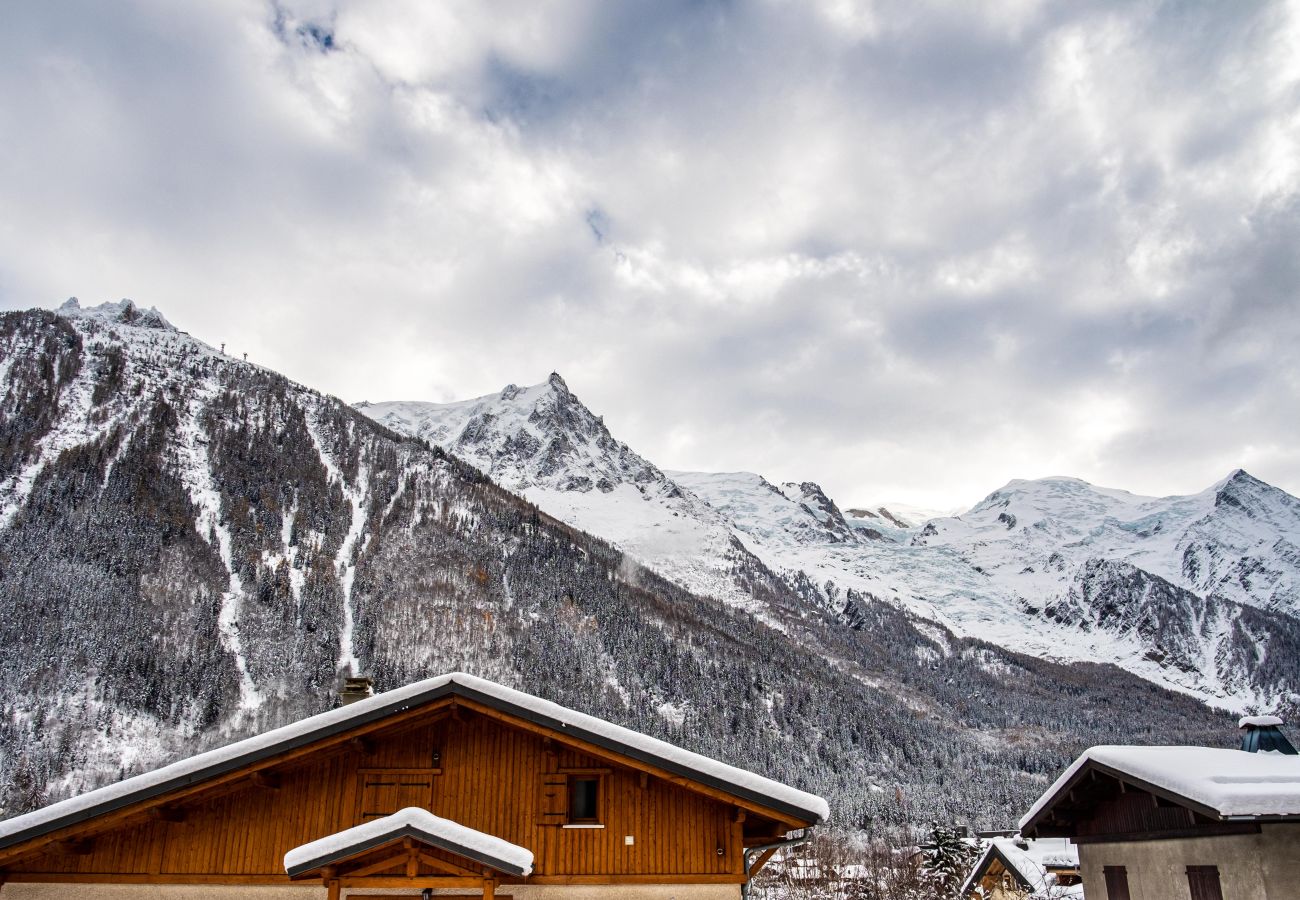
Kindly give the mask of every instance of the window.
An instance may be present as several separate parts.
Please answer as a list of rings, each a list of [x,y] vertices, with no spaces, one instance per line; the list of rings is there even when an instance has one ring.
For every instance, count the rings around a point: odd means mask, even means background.
[[[387,772],[371,770],[361,772],[358,820],[364,821],[389,815],[407,806],[430,808],[432,797],[432,772],[416,770],[400,770]]]
[[[569,782],[569,803],[568,822],[573,823],[599,823],[599,793],[600,779],[596,777],[570,777]]]
[[[1122,866],[1105,866],[1103,870],[1106,884],[1106,892],[1107,900],[1130,900],[1129,888],[1126,868]]]
[[[1188,866],[1187,871],[1191,900],[1223,900],[1219,872],[1217,866],[1209,865],[1207,866]]]

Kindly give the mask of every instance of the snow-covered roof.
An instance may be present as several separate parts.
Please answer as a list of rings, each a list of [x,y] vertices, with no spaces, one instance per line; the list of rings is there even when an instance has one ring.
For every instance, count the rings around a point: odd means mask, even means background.
[[[994,859],[999,859],[1008,870],[1016,875],[1021,884],[1032,894],[1042,894],[1055,884],[1055,877],[1049,874],[1049,869],[1065,869],[1079,866],[1077,848],[1062,838],[1023,839],[1018,837],[992,839],[972,868],[961,890],[963,896],[969,894],[983,877]]]
[[[465,673],[451,673],[410,684],[166,766],[8,820],[0,822],[0,848],[242,768],[291,750],[449,695],[464,697],[714,788],[757,805],[814,824],[829,818],[829,806],[822,798],[583,713]]]
[[[421,808],[408,807],[388,816],[382,817],[299,846],[287,852],[284,858],[285,871],[292,877],[321,867],[406,837],[411,837],[424,843],[473,860],[510,875],[526,876],[532,872],[534,857],[530,850],[433,814]]]
[[[1285,723],[1280,717],[1269,715],[1260,715],[1258,716],[1245,716],[1239,719],[1239,728],[1279,726]]]
[[[1087,749],[1051,786],[1020,821],[1021,830],[1031,827],[1090,767],[1123,778],[1140,787],[1152,788],[1222,819],[1300,816],[1300,757],[1271,753],[1249,753],[1238,750],[1183,746],[1100,746]]]

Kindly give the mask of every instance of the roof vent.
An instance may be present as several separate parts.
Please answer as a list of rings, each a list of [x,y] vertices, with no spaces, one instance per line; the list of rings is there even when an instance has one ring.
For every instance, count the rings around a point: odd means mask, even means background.
[[[359,676],[355,677],[345,677],[343,687],[339,694],[341,705],[348,705],[367,698],[374,694],[372,678],[366,676]]]
[[[1284,721],[1276,716],[1248,716],[1240,719],[1239,727],[1243,732],[1241,746],[1241,750],[1252,753],[1261,752],[1275,752],[1287,755],[1297,755],[1297,751],[1282,733],[1279,727]]]

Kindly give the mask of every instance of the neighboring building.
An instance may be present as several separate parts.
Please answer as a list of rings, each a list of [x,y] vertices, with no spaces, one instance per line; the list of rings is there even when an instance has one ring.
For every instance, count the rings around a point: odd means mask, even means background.
[[[552,897],[633,900],[728,900],[794,831],[810,829],[828,816],[821,798],[623,728],[472,676],[451,674],[371,697],[352,684],[354,703],[0,823],[0,895],[5,900],[118,896],[192,897],[200,890],[214,897],[338,898],[356,892],[397,889],[469,891],[489,899],[497,893],[533,900]]]
[[[1300,758],[1280,731],[1281,720],[1274,717],[1242,718],[1242,750],[1183,747],[1102,746],[1089,749],[1049,788],[1020,823],[1023,835],[1068,837],[1078,846],[1082,879],[1088,900],[1277,900],[1300,897]]]
[[[983,897],[992,900],[1016,900],[1030,897],[1044,900],[1069,897],[1082,897],[1077,849],[1065,838],[1026,839],[1018,835],[992,837],[976,861],[960,892],[963,897]]]

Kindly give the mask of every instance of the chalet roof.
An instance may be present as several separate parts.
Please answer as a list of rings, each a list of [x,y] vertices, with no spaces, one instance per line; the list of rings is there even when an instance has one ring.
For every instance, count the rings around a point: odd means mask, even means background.
[[[287,874],[292,877],[308,872],[398,840],[409,837],[426,844],[478,862],[509,875],[526,876],[532,872],[534,857],[530,850],[433,814],[421,808],[408,807],[388,816],[382,817],[299,846],[287,852],[283,860]]]
[[[822,798],[583,713],[466,673],[450,673],[382,693],[163,767],[5,821],[0,822],[0,849],[84,820],[240,769],[288,751],[448,696],[458,696],[651,765],[799,820],[817,824],[829,816],[828,804]]]
[[[1022,888],[1033,894],[1044,892],[1049,886],[1048,869],[1070,868],[1078,865],[1077,849],[1063,839],[1052,838],[1022,841],[1028,846],[1018,846],[1016,838],[994,838],[978,858],[960,891],[960,896],[967,896],[986,874],[993,861],[1000,861],[1006,870],[1012,874]]]
[[[1098,746],[1086,750],[1047,790],[1020,821],[1022,831],[1031,830],[1090,771],[1100,771],[1219,819],[1242,819],[1300,817],[1300,757],[1269,753],[1249,753],[1238,750],[1197,747]]]

